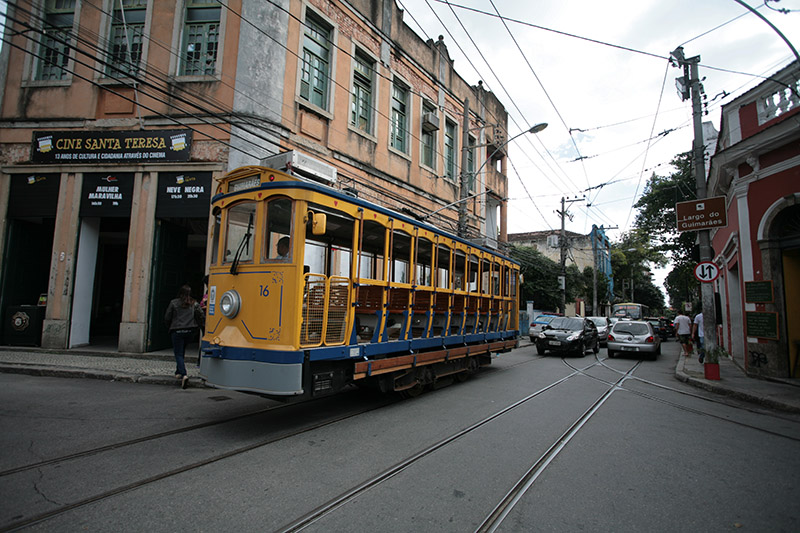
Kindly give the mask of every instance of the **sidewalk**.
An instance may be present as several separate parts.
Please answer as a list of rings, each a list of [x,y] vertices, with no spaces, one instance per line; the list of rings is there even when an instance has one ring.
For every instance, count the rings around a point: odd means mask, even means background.
[[[84,349],[61,351],[36,348],[0,346],[0,372],[44,376],[86,378],[117,381],[177,386],[181,383],[175,377],[175,361],[171,349],[143,354],[118,352],[110,347],[88,347]],[[199,377],[197,347],[196,343],[186,349],[186,369],[190,378],[188,387],[201,387],[205,385]]]
[[[703,389],[720,394],[728,395],[749,402],[780,410],[800,413],[800,380],[782,379],[763,379],[748,377],[742,369],[730,359],[724,357],[720,361],[720,380],[705,380],[703,364],[698,361],[697,353],[690,357],[679,357],[675,371],[675,375],[677,379]]]
[[[174,376],[175,364],[171,350],[164,350],[142,354],[116,352],[112,347],[91,347],[80,350],[59,351],[36,348],[0,346],[0,372],[46,376],[87,378],[175,386],[179,384]],[[674,376],[679,380],[709,391],[780,410],[800,413],[800,380],[766,380],[748,377],[733,361],[726,359],[720,360],[720,371],[721,379],[717,381],[705,379],[703,365],[699,363],[696,355],[692,357],[678,357]],[[203,387],[204,383],[199,377],[196,345],[187,349],[186,369],[190,377],[189,387]],[[662,344],[662,357],[676,357],[681,347],[675,340]],[[520,339],[520,347],[531,346],[526,336]]]

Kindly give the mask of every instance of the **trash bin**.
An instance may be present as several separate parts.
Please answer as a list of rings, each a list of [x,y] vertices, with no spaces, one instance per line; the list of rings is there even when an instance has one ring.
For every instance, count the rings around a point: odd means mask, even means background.
[[[3,340],[4,344],[8,345],[25,346],[40,346],[41,340],[43,321],[46,307],[34,305],[18,305],[7,307],[4,317]]]

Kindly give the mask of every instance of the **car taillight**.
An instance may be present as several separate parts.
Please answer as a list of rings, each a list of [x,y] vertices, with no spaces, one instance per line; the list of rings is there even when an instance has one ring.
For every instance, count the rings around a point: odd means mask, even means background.
[[[615,337],[614,339],[613,335],[609,334],[608,336],[608,340],[611,341],[615,341]]]
[[[645,342],[648,343],[654,343],[654,337],[652,336],[648,336]]]

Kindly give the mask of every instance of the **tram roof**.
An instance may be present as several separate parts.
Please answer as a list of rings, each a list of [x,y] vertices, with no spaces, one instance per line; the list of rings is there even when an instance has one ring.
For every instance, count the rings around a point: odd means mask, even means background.
[[[513,263],[520,264],[518,261],[500,252],[475,243],[455,235],[447,231],[399,212],[342,192],[329,186],[286,173],[279,170],[261,166],[248,166],[235,169],[224,176],[223,180],[230,180],[239,179],[257,173],[261,173],[265,171],[273,171],[282,176],[290,179],[283,181],[263,182],[258,186],[227,193],[215,194],[212,198],[212,203],[222,198],[238,195],[244,192],[263,189],[293,188],[310,190],[328,195],[361,207],[367,208],[398,219],[411,224],[445,236],[468,246],[480,249],[486,252],[503,257]]]

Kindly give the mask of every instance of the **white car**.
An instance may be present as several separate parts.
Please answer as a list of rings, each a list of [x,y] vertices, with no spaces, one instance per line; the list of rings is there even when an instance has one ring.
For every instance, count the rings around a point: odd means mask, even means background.
[[[608,333],[611,325],[608,318],[600,316],[590,316],[585,318],[587,318],[593,322],[597,328],[598,333],[598,337],[601,346],[606,346],[607,342]]]
[[[651,324],[645,321],[636,321],[620,320],[613,325],[609,333],[607,344],[609,359],[625,353],[640,354],[645,354],[654,360],[661,352],[661,341],[659,337],[655,332]]]

